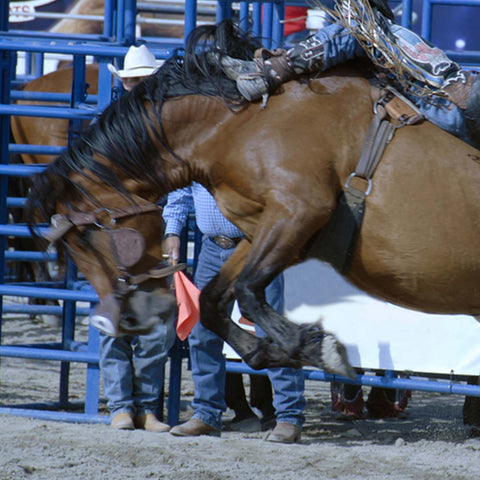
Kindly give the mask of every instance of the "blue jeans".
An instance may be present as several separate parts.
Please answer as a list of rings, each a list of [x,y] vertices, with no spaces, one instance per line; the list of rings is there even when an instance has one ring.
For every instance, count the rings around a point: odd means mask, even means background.
[[[190,352],[192,367],[192,374],[195,390],[192,406],[194,410],[194,417],[219,430],[222,426],[222,415],[226,410],[226,405],[224,397],[225,387],[226,363],[223,353],[223,340],[215,334],[198,323],[193,329],[189,337]],[[276,368],[268,370],[268,374],[274,390],[274,404],[278,421],[294,424],[301,427],[305,420],[303,412],[305,408],[304,387],[304,376],[303,371],[290,368]],[[195,283],[201,289],[215,276],[235,249],[226,250],[219,247],[208,238],[204,237],[195,276]],[[266,290],[266,296],[268,303],[278,311],[283,313],[284,307],[284,300],[283,293],[284,285],[283,274],[274,280]],[[264,332],[257,328],[257,335],[264,336]]]
[[[315,36],[322,44],[324,48],[324,64],[321,70],[326,70],[336,65],[344,63],[349,60],[366,55],[362,47],[352,35],[343,26],[333,23],[335,24],[330,24],[318,31]]]
[[[162,411],[161,396],[164,383],[164,368],[168,357],[168,353],[175,340],[175,322],[172,318],[163,323],[156,324],[150,334],[137,336],[127,336],[115,338],[100,333],[100,364],[104,385],[104,393],[108,402],[108,406],[112,416],[122,412],[127,412],[134,416],[149,413],[157,415]]]
[[[324,46],[324,64],[321,70],[326,70],[334,66],[358,57],[365,56],[364,50],[353,36],[343,27],[338,24],[330,24],[316,33],[315,36]],[[419,109],[429,121],[466,142],[471,143],[468,137],[466,130],[464,114],[462,110],[443,98],[437,97],[434,104],[426,101],[414,95],[407,95],[409,98]]]

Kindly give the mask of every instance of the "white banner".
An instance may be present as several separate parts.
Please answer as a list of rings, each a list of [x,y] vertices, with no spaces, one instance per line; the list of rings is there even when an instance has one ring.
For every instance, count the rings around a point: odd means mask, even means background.
[[[322,320],[325,330],[335,333],[346,347],[350,363],[356,368],[393,370],[404,372],[468,375],[480,375],[480,322],[470,315],[445,315],[427,314],[402,308],[392,304],[372,298],[351,285],[326,264],[314,261],[309,261],[285,271],[285,292],[287,317],[297,323],[307,323]],[[226,344],[223,352],[228,359],[239,359],[238,355]],[[236,304],[231,318],[238,322],[240,313]]]

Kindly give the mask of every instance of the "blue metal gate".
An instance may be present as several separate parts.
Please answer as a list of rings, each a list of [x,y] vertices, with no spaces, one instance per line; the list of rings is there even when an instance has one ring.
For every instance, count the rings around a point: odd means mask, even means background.
[[[112,95],[111,76],[106,67],[115,58],[123,58],[129,46],[135,39],[135,24],[136,2],[131,0],[106,0],[105,5],[105,21],[102,35],[71,37],[49,34],[44,32],[32,33],[8,31],[8,2],[2,5],[0,15],[1,72],[0,85],[0,125],[3,140],[0,149],[0,178],[2,194],[0,200],[0,304],[2,315],[14,312],[31,313],[50,313],[62,315],[62,337],[59,342],[46,345],[5,345],[1,343],[1,322],[0,327],[0,356],[59,361],[61,366],[58,401],[47,404],[38,409],[11,407],[0,408],[0,413],[4,413],[70,421],[107,422],[107,417],[98,414],[99,400],[99,338],[97,330],[90,327],[88,342],[75,342],[75,314],[88,314],[88,308],[77,308],[77,302],[97,303],[97,295],[89,285],[78,276],[74,265],[69,263],[64,281],[61,286],[55,284],[46,286],[9,283],[5,277],[6,262],[22,260],[37,261],[55,260],[55,255],[36,252],[8,251],[7,246],[8,236],[23,237],[30,236],[27,225],[8,223],[8,209],[22,206],[24,199],[7,197],[8,177],[30,176],[44,166],[9,164],[9,153],[58,154],[63,148],[26,145],[8,145],[10,115],[20,115],[68,119],[72,122],[91,119],[97,111],[102,111],[110,101]],[[73,62],[75,87],[70,95],[35,94],[16,91],[12,88],[16,81],[15,69],[18,52],[25,52],[26,59],[35,57],[39,64],[48,53],[71,55]],[[86,364],[86,388],[84,413],[58,412],[71,406],[68,400],[69,384],[69,370],[71,361]],[[84,99],[85,85],[85,64],[87,56],[93,56],[99,63],[98,95]],[[4,305],[3,296],[33,297],[46,299],[63,300],[63,306]],[[168,58],[174,49],[184,44],[182,39],[158,39],[149,46],[157,58]],[[70,106],[17,105],[12,102],[20,98],[27,100],[65,100]],[[195,25],[195,2],[188,0],[185,14],[188,24]],[[178,416],[178,409],[172,396],[171,420]],[[35,72],[43,74],[42,67]]]

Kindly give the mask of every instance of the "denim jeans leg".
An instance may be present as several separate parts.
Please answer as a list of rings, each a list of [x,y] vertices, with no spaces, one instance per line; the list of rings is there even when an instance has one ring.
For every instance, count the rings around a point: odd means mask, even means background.
[[[170,318],[164,323],[157,323],[149,334],[135,337],[133,344],[134,387],[133,394],[137,414],[142,415],[146,413],[153,413],[160,417],[163,412],[163,405],[161,405],[161,396],[164,383],[164,376],[165,364],[168,358],[168,353],[175,339],[175,325],[174,318]]]
[[[301,428],[305,421],[304,411],[306,406],[306,401],[304,395],[304,375],[303,370],[297,369],[280,367],[276,368],[268,369],[268,375],[271,381],[274,392],[273,404],[276,412],[277,422],[282,422],[294,424]],[[284,314],[284,279],[283,274],[276,277],[266,289],[266,300],[274,309],[280,313]],[[265,333],[260,327],[256,327],[256,334],[260,337],[264,337]]]
[[[346,28],[336,23],[332,23],[321,29],[315,34],[315,38],[319,40],[324,45],[324,64],[322,70],[326,70],[336,65],[344,63],[349,60],[366,55],[363,49],[354,37],[350,34]]]
[[[452,104],[446,98],[435,98],[434,102],[416,96],[410,95],[409,97],[417,106],[429,121],[446,131],[469,143],[465,122],[464,111]]]
[[[100,333],[100,366],[103,379],[104,389],[104,394],[107,399],[107,404],[112,416],[118,413],[125,412],[135,415],[135,408],[133,398],[133,379],[132,350],[131,345],[132,337],[126,337],[114,338]]]
[[[192,366],[192,375],[195,391],[192,406],[194,410],[194,417],[217,429],[221,429],[222,425],[221,417],[226,408],[224,396],[225,386],[225,358],[223,354],[223,340],[215,334],[198,323],[193,329],[189,337],[190,354]],[[222,249],[205,237],[201,248],[195,276],[195,284],[201,289],[216,275],[229,255],[227,250]]]

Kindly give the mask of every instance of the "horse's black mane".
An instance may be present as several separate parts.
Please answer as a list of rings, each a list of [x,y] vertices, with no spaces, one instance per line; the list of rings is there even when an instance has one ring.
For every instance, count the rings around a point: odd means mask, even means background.
[[[56,203],[60,198],[65,204],[82,195],[95,202],[91,196],[72,180],[72,174],[77,173],[113,187],[128,197],[127,193],[111,165],[102,164],[94,159],[94,155],[108,159],[117,171],[121,171],[129,177],[147,181],[158,187],[159,192],[170,191],[167,181],[152,164],[153,159],[158,158],[158,140],[170,151],[161,128],[161,109],[165,100],[174,97],[195,94],[221,97],[229,107],[236,107],[244,103],[235,86],[235,82],[226,77],[221,67],[220,59],[224,54],[241,59],[251,59],[260,42],[241,32],[231,21],[227,20],[217,25],[200,26],[191,33],[184,49],[178,49],[154,75],[141,82],[138,86],[105,109],[96,122],[92,123],[84,134],[75,141],[42,173],[34,177],[28,207],[34,224],[34,212],[40,213],[46,221],[56,210]],[[151,120],[146,110],[152,106],[158,118]],[[148,131],[155,132],[157,138],[150,138]]]
[[[190,94],[197,94],[222,97],[228,103],[243,103],[244,99],[240,96],[234,82],[225,76],[219,60],[223,56],[227,55],[238,59],[249,60],[253,58],[255,50],[261,46],[260,41],[239,30],[229,19],[217,25],[207,25],[199,27],[192,31],[187,40],[185,50],[178,49],[173,57],[169,59],[160,73],[168,76],[167,84],[167,98],[172,96]]]

